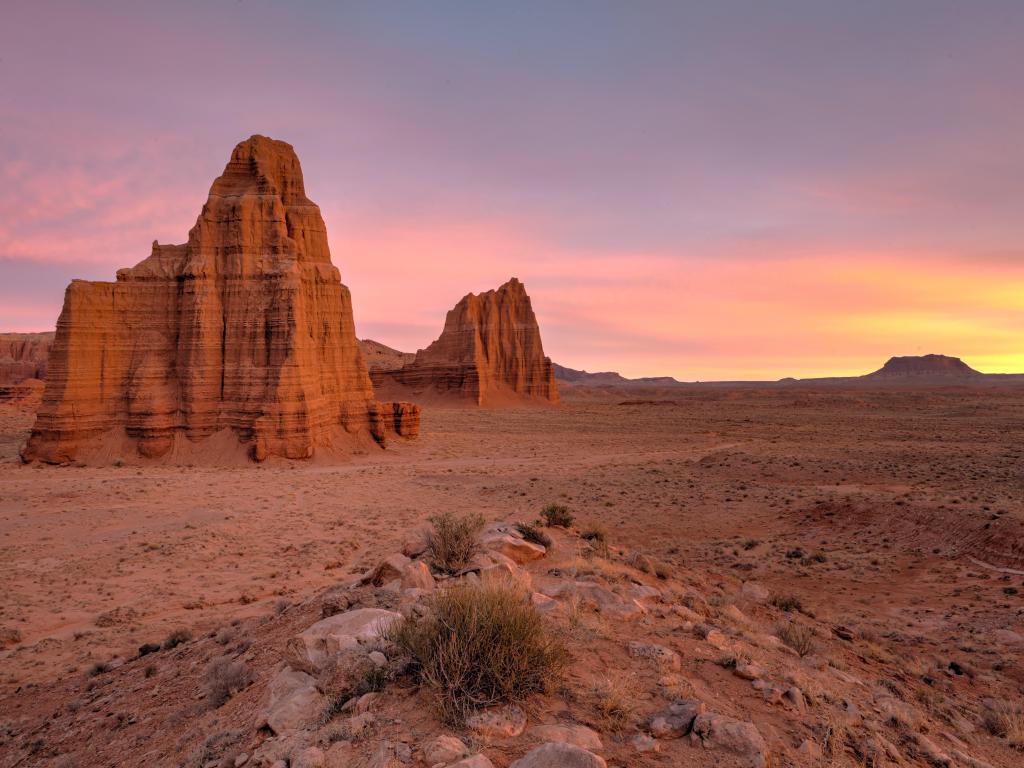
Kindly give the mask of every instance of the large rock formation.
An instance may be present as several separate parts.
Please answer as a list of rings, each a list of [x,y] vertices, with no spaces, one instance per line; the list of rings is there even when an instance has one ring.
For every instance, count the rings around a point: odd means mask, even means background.
[[[551,362],[544,354],[538,325],[530,300],[522,283],[514,277],[498,289],[479,294],[468,294],[448,313],[442,335],[426,348],[417,352],[414,360],[399,369],[370,371],[375,384],[385,389],[397,389],[413,399],[437,395],[453,396],[483,405],[496,405],[526,402],[557,403],[559,399]]]
[[[54,337],[54,332],[42,333],[0,333],[0,386],[17,384],[27,379],[45,379],[49,353]]]
[[[215,182],[185,245],[153,245],[151,255],[133,268],[118,270],[116,283],[75,281],[68,287],[52,350],[43,402],[22,458],[55,462],[140,456],[184,459],[193,457],[246,451],[258,461],[273,456],[300,459],[382,442],[388,428],[407,436],[418,430],[418,407],[377,403],[354,332],[350,295],[330,259],[325,226],[318,207],[306,197],[299,160],[289,144],[255,135],[236,147],[223,173]]]

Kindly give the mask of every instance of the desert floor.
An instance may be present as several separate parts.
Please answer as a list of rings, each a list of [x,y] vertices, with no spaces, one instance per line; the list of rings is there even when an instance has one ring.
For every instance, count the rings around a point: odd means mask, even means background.
[[[11,406],[0,406],[0,628],[7,642],[0,654],[0,693],[64,676],[116,655],[130,656],[142,642],[159,642],[174,628],[208,631],[235,618],[265,614],[328,585],[345,582],[395,549],[408,533],[438,511],[480,511],[493,520],[533,519],[546,503],[565,502],[580,519],[603,522],[615,543],[681,566],[752,579],[799,596],[818,617],[884,633],[896,647],[991,645],[1000,630],[1024,631],[1024,555],[1019,534],[1024,511],[1024,390],[903,392],[696,390],[662,401],[578,400],[553,409],[506,410],[426,409],[421,440],[333,467],[282,464],[238,469],[113,467],[104,469],[22,466],[16,454],[33,417]]]

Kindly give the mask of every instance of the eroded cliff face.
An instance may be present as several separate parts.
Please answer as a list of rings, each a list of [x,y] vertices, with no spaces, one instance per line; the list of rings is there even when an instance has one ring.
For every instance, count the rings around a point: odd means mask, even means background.
[[[372,372],[375,384],[386,388],[394,383],[409,390],[411,397],[434,394],[452,395],[484,405],[501,405],[527,402],[557,403],[559,398],[550,360],[544,356],[539,327],[530,300],[522,283],[513,277],[498,289],[479,294],[468,294],[448,313],[442,335],[426,348],[417,352],[415,359],[398,370]]]
[[[0,333],[0,386],[18,384],[27,379],[45,379],[49,352],[54,338],[52,331],[42,333]]]
[[[346,452],[365,444],[382,443],[387,430],[412,424],[419,412],[398,419],[394,404],[377,404],[354,331],[350,296],[330,258],[325,227],[319,208],[306,197],[298,158],[290,144],[255,135],[235,147],[229,163],[214,185],[185,245],[153,245],[151,256],[134,267],[118,271],[116,283],[75,281],[68,287],[50,358],[47,382],[36,423],[22,458],[58,462],[119,457],[133,450],[140,456],[189,458],[202,445],[218,453],[240,449],[259,461],[272,456],[300,459],[319,453]]]

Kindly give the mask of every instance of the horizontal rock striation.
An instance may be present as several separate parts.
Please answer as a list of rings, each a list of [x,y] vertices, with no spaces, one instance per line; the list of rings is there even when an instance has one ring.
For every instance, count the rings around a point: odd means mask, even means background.
[[[49,352],[54,338],[54,332],[43,333],[0,333],[0,386],[16,385],[27,379],[43,379],[46,375]]]
[[[386,387],[395,383],[409,390],[413,399],[422,394],[451,395],[483,405],[496,405],[522,402],[557,403],[559,399],[551,362],[544,354],[539,328],[528,294],[520,281],[513,277],[498,289],[479,294],[468,294],[448,313],[442,335],[426,348],[417,352],[413,361],[396,370],[371,370],[375,385]]]
[[[362,444],[382,443],[389,428],[410,435],[418,413],[377,402],[355,337],[350,296],[330,258],[325,225],[318,207],[306,197],[300,163],[290,144],[255,135],[236,147],[223,173],[215,182],[185,245],[153,245],[151,255],[134,267],[118,271],[116,283],[73,280],[66,292],[50,359],[47,383],[36,422],[22,459],[56,462],[130,456],[183,458],[205,444],[217,453],[242,448],[258,461],[273,456],[302,460],[322,451],[349,451]]]

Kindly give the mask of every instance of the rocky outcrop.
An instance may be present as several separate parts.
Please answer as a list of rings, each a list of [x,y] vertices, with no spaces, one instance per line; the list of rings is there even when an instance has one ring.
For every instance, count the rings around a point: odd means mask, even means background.
[[[363,339],[358,342],[369,371],[379,370],[392,370],[397,369],[415,360],[415,353],[403,352],[387,346],[371,339]]]
[[[54,336],[53,331],[43,333],[0,333],[0,386],[16,385],[27,379],[42,379],[46,377],[47,363]]]
[[[137,456],[193,458],[201,445],[217,457],[240,449],[259,461],[272,456],[301,459],[320,453],[342,453],[383,441],[388,429],[410,435],[418,426],[416,406],[377,403],[354,332],[350,296],[330,258],[325,227],[319,208],[306,197],[299,160],[289,144],[255,135],[236,147],[223,173],[215,182],[185,245],[153,245],[151,255],[133,268],[118,270],[116,283],[73,281],[67,290],[53,345],[43,402],[22,458],[55,462]]]
[[[375,385],[388,388],[397,384],[410,399],[433,395],[452,396],[482,405],[497,405],[527,402],[557,403],[559,399],[551,362],[544,354],[539,328],[530,300],[522,283],[514,277],[498,289],[479,294],[468,294],[448,313],[442,335],[426,348],[417,352],[413,361],[396,370],[371,372]]]

